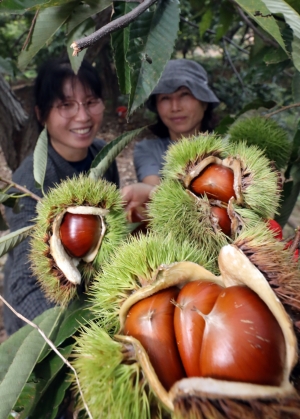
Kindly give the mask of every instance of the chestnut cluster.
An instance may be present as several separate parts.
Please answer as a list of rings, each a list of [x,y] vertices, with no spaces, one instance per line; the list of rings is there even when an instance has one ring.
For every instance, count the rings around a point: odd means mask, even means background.
[[[226,288],[214,282],[196,280],[186,284],[180,289],[176,286],[169,287],[141,300],[132,306],[128,312],[124,327],[124,334],[132,336],[140,341],[147,353],[158,378],[164,387],[169,390],[175,382],[185,377],[208,377],[216,379],[273,386],[280,385],[283,375],[286,353],[284,336],[276,319],[264,301],[252,290],[245,286],[237,285]]]
[[[203,197],[205,194],[211,203],[210,211],[211,209],[211,217],[216,219],[221,230],[225,235],[230,236],[231,234],[231,220],[228,214],[227,208],[230,198],[235,197],[234,184],[234,171],[228,167],[218,164],[210,164],[195,178],[194,178],[190,185],[190,189],[196,196]],[[216,202],[216,201],[218,201],[218,206]]]
[[[67,212],[64,217],[60,226],[60,238],[66,252],[73,258],[82,258],[88,253],[94,250],[98,244],[101,233],[101,221],[99,216],[91,214],[73,214]]]

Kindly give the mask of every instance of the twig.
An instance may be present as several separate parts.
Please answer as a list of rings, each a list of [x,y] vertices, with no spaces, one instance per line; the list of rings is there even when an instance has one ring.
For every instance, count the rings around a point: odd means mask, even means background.
[[[24,45],[23,45],[21,50],[24,51],[27,46],[31,37],[34,27],[36,21],[38,16],[39,10],[40,9],[38,9],[35,14],[31,23],[31,24],[28,34],[24,43]]]
[[[276,114],[295,107],[300,107],[300,103],[296,103],[294,104],[293,104],[282,107],[279,109],[268,114],[264,114],[265,118],[268,118]]]
[[[244,84],[241,78],[239,73],[238,72],[231,59],[230,54],[229,54],[225,44],[225,42],[223,39],[223,47],[224,51],[229,63],[238,79],[240,83],[244,90]]]
[[[240,16],[249,27],[266,43],[274,47],[278,48],[278,43],[275,41],[265,36],[253,23],[245,14],[241,8],[237,6],[238,5],[234,2],[233,2],[237,7],[237,10]]]
[[[75,369],[69,362],[58,350],[51,340],[47,338],[47,337],[43,331],[34,323],[26,318],[15,310],[0,294],[0,300],[19,318],[29,325],[36,329],[40,334],[45,341],[51,348],[62,360],[72,371],[74,373],[77,385],[85,408],[87,412],[90,419],[94,419],[93,418],[85,401],[82,391],[77,373]]]
[[[152,5],[159,0],[144,0],[143,2],[130,12],[112,21],[90,35],[86,37],[74,41],[70,46],[73,50],[73,56],[77,56],[79,52],[88,47],[92,45],[100,39],[105,36],[115,31],[123,28],[127,26]]]
[[[41,201],[42,199],[37,195],[33,193],[26,188],[19,185],[15,183],[5,179],[2,177],[0,177],[0,181],[10,185],[10,186],[15,188],[19,190],[37,201]]]
[[[240,51],[249,55],[250,53],[250,52],[243,48],[242,48],[228,37],[227,36],[223,36],[222,39],[223,39],[227,42],[232,45]],[[197,29],[199,29],[199,26],[195,23],[191,22],[184,18],[185,17],[180,16],[180,20],[185,23]],[[214,30],[208,29],[205,31],[207,32],[214,35],[217,33]]]

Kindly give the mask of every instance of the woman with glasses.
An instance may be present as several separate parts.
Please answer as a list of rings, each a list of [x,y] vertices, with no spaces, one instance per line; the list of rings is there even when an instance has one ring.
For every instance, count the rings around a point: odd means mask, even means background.
[[[44,192],[65,179],[88,171],[94,158],[106,143],[102,140],[95,139],[103,118],[104,105],[102,100],[101,83],[96,69],[84,60],[77,74],[75,75],[68,60],[62,59],[52,59],[44,64],[39,71],[34,85],[35,103],[35,110],[41,129],[46,127],[48,135],[48,148],[47,167],[44,184]],[[10,252],[4,270],[4,295],[8,302],[19,312],[29,319],[33,319],[51,306],[44,296],[30,270],[28,260],[28,238]],[[28,197],[24,197],[20,201],[23,210],[17,215],[12,209],[7,209],[6,216],[11,232],[31,224],[36,215],[36,201]],[[42,191],[36,188],[33,173],[33,155],[31,154],[22,163],[13,175],[13,181],[25,187],[42,198]],[[25,324],[9,310],[5,308],[4,313],[5,330],[10,335]],[[116,163],[113,163],[103,177],[119,186],[119,177]]]

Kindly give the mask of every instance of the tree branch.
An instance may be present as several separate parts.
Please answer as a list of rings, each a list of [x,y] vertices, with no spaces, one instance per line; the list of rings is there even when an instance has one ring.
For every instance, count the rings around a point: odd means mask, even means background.
[[[41,201],[42,199],[37,195],[33,193],[29,190],[28,189],[17,184],[11,181],[7,180],[2,177],[0,177],[0,181],[5,183],[19,190],[37,201]]]
[[[268,114],[265,114],[264,117],[267,118],[268,118],[276,114],[295,107],[300,107],[300,103],[293,103],[295,104],[288,105],[281,108]]]
[[[272,46],[278,48],[278,43],[275,41],[264,35],[253,23],[245,14],[241,8],[234,2],[232,2],[236,5],[238,13],[243,20],[253,31],[254,32],[267,44]]]
[[[225,41],[223,38],[223,48],[227,59],[230,65],[238,79],[240,83],[244,90],[244,84],[241,78],[241,77],[233,63],[226,47]]]
[[[227,42],[232,45],[240,51],[249,55],[250,54],[249,51],[248,51],[243,48],[242,48],[228,37],[227,36],[223,36],[222,39],[223,39]],[[195,23],[189,21],[182,16],[180,16],[180,20],[185,23],[197,29],[199,29],[198,25]],[[205,31],[207,32],[214,35],[217,33],[214,30],[208,29]]]
[[[73,56],[77,56],[79,52],[88,47],[92,45],[101,38],[115,31],[123,28],[127,26],[152,5],[159,0],[144,0],[143,2],[130,12],[112,21],[92,34],[79,40],[75,40],[70,46],[73,50]]]

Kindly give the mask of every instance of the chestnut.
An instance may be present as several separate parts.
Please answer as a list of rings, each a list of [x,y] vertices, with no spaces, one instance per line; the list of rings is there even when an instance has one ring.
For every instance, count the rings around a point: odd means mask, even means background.
[[[176,339],[181,359],[186,373],[188,377],[195,377],[200,376],[199,354],[201,353],[201,348],[205,325],[205,321],[203,317],[198,314],[197,310],[201,311],[205,315],[211,312],[217,297],[223,289],[220,285],[210,282],[205,282],[199,281],[193,281],[185,285],[181,290],[176,301],[177,302],[174,314],[174,327]]]
[[[203,196],[205,194],[209,199],[213,199],[222,201],[227,203],[231,197],[235,197],[234,184],[234,175],[233,170],[225,166],[218,164],[209,164],[200,174],[200,175],[193,180],[190,185],[190,190],[199,196]]]
[[[199,284],[199,291],[203,287],[205,294],[204,299],[204,308],[202,308],[203,300],[200,292],[195,291],[195,285],[187,290],[183,287],[178,297],[178,303],[183,298],[189,301],[187,309],[183,311],[179,317],[175,311],[175,324],[176,336],[183,336],[197,353],[192,355],[194,360],[198,357],[198,370],[186,359],[189,355],[188,349],[183,350],[183,361],[189,375],[196,373],[200,376],[223,380],[243,382],[262,385],[279,386],[282,380],[286,353],[284,336],[276,319],[268,307],[254,291],[244,286],[233,286],[218,290],[210,285],[212,294],[207,305],[205,301],[209,292],[209,287]],[[200,316],[198,321],[196,315]],[[201,346],[199,351],[199,340]]]
[[[124,334],[132,336],[139,340],[148,354],[151,363],[162,385],[168,390],[177,381],[184,377],[185,374],[176,344],[173,320],[175,305],[170,301],[176,299],[179,291],[178,287],[170,287],[140,301],[132,306],[128,312],[124,327]]]
[[[218,224],[221,230],[225,235],[230,236],[231,236],[231,220],[227,212],[227,209],[225,208],[215,206],[211,206],[211,215],[218,220]]]
[[[65,249],[70,256],[76,258],[81,258],[91,251],[97,246],[101,233],[101,220],[97,215],[89,214],[73,214],[67,212],[64,217],[60,226],[60,239]]]

